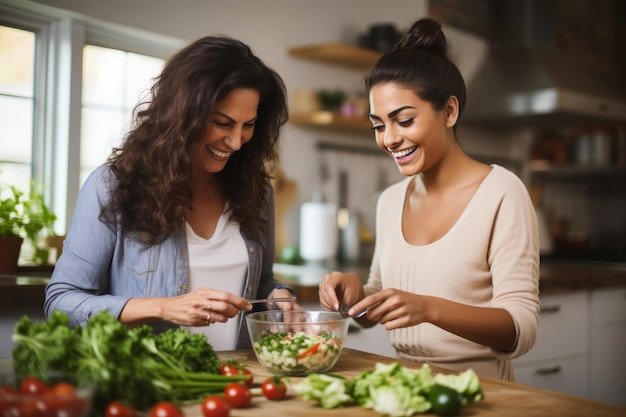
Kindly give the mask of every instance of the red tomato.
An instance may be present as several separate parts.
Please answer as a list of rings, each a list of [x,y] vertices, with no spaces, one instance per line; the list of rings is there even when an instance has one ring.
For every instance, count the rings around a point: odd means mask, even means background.
[[[151,410],[150,417],[184,417],[181,409],[171,402],[164,401],[156,404]]]
[[[218,396],[209,396],[204,399],[201,410],[204,417],[225,417],[229,416],[230,410],[230,405],[228,401]]]
[[[50,391],[50,387],[44,382],[38,378],[29,376],[25,378],[21,382],[19,391],[22,393],[26,393],[36,395],[42,395]]]
[[[220,369],[220,373],[223,375],[230,376],[244,375],[249,377],[243,381],[248,387],[251,387],[253,383],[253,375],[250,370],[246,369],[243,365],[232,363],[230,364],[223,364],[224,370]]]
[[[250,370],[249,370],[245,368],[240,368],[239,373],[239,374],[243,375],[247,375],[248,377],[249,378],[244,381],[248,387],[251,387],[253,383],[253,375]]]
[[[60,382],[53,386],[50,392],[50,394],[57,396],[70,397],[76,397],[76,390],[74,386],[69,383],[65,382]]]
[[[251,401],[252,397],[249,387],[239,383],[235,382],[230,384],[225,388],[224,395],[225,399],[230,403],[233,408],[242,408],[248,406]]]
[[[236,372],[238,365],[232,362],[225,362],[220,365],[219,373],[222,375],[229,375],[233,373],[234,372]]]
[[[12,385],[6,384],[2,385],[0,385],[0,394],[16,394],[17,392],[15,388]]]
[[[135,408],[131,405],[126,405],[118,401],[111,401],[107,406],[105,410],[105,417],[135,417]]]
[[[275,401],[283,399],[286,395],[287,387],[283,380],[277,376],[273,376],[268,378],[263,382],[262,387],[262,393],[267,399]]]

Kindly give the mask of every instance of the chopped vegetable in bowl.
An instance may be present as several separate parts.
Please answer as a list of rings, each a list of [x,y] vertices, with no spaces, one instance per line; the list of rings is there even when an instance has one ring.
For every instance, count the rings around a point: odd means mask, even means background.
[[[334,364],[340,353],[342,343],[339,338],[333,337],[329,332],[323,332],[320,336],[306,334],[300,331],[294,334],[284,333],[268,333],[258,338],[254,345],[257,356],[262,365],[280,373],[295,374],[302,374],[329,368]]]
[[[349,322],[349,318],[345,319],[335,312],[285,311],[275,310],[265,312],[253,313],[247,316],[248,327],[253,348],[260,364],[274,374],[295,376],[308,374],[312,372],[325,372],[331,369],[337,361],[341,353]]]

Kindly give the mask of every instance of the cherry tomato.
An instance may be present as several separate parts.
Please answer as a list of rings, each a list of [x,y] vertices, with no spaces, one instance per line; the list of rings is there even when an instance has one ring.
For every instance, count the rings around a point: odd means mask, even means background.
[[[270,400],[277,401],[282,399],[286,396],[287,387],[283,380],[277,376],[273,376],[266,379],[261,386],[263,395]]]
[[[233,408],[242,408],[247,406],[250,404],[252,397],[249,387],[243,384],[235,382],[230,384],[225,388],[224,395],[225,399],[228,401]]]
[[[50,391],[49,385],[39,379],[35,377],[30,376],[23,379],[20,385],[19,392],[36,395],[42,395]]]
[[[51,409],[48,403],[42,400],[43,397],[39,398],[34,398],[24,399],[20,401],[17,409],[13,409],[11,415],[17,415],[21,417],[36,417],[40,416],[45,417],[54,417],[54,410]]]
[[[253,383],[253,375],[250,370],[249,370],[245,368],[240,368],[239,373],[239,374],[243,375],[247,375],[248,377],[249,378],[244,381],[248,387],[251,387]]]
[[[65,382],[60,382],[54,385],[50,391],[50,394],[57,396],[70,397],[76,397],[76,388],[72,384]]]
[[[135,417],[135,410],[133,406],[124,404],[118,401],[111,401],[107,406],[105,410],[105,417]]]
[[[8,384],[5,384],[0,386],[0,396],[2,396],[11,394],[15,394],[18,392],[17,391],[13,386]]]
[[[220,365],[219,373],[222,375],[229,375],[236,371],[238,366],[233,362],[225,362]]]
[[[204,399],[201,408],[202,413],[204,417],[225,417],[229,416],[230,410],[230,403],[226,400],[218,396],[209,396]]]
[[[228,376],[233,376],[244,375],[249,377],[243,381],[248,387],[251,387],[253,383],[253,375],[250,370],[246,369],[242,364],[234,363],[228,363],[222,364],[222,367],[220,369],[220,374]]]
[[[181,409],[171,402],[164,401],[156,404],[151,410],[150,417],[184,417]]]

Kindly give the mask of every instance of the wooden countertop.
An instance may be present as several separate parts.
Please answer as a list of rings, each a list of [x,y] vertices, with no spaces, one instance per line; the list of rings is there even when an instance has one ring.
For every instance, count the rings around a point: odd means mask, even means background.
[[[540,263],[540,290],[542,294],[607,287],[626,286],[626,263],[592,262],[567,260],[569,261],[549,261]]]
[[[585,417],[597,416],[608,417],[622,417],[626,415],[626,408],[555,392],[503,381],[491,378],[479,377],[486,398],[463,408],[459,416],[486,417],[550,417],[554,416]],[[231,410],[231,417],[363,417],[372,416],[383,417],[379,414],[356,405],[338,409],[324,409],[312,402],[305,402],[295,393],[289,392],[283,401],[270,401],[261,396],[254,397],[248,408]],[[408,367],[419,368],[421,364],[345,348],[338,362],[331,371],[351,378],[368,369],[373,369],[377,362],[389,363],[397,361]],[[262,381],[271,374],[262,367],[251,350],[219,352],[221,360],[235,359],[244,362],[254,375],[255,386],[259,386]],[[199,403],[183,406],[184,417],[203,417]],[[0,359],[0,370],[12,367],[10,359]],[[450,373],[444,369],[432,367],[433,372]],[[291,377],[294,384],[303,378]],[[430,414],[415,414],[415,416],[435,416]]]
[[[490,417],[517,417],[554,416],[585,417],[595,416],[612,417],[623,417],[626,413],[626,408],[619,407],[581,398],[490,378],[479,378],[485,394],[485,399],[465,407],[459,416]],[[357,405],[339,409],[324,409],[311,402],[304,402],[296,393],[289,393],[284,401],[269,401],[261,397],[254,397],[249,408],[231,410],[232,417],[296,417],[331,417],[335,416],[350,417],[382,416],[373,411],[365,409]],[[388,363],[398,361],[407,367],[420,368],[421,364],[373,354],[345,348],[339,360],[331,372],[349,377],[353,377],[366,370],[373,369],[377,362]],[[219,355],[223,360],[234,359],[245,361],[246,365],[254,374],[255,384],[262,382],[270,373],[261,367],[252,351],[241,351],[223,352]],[[183,408],[186,417],[202,417],[200,405],[188,405]],[[444,369],[432,367],[433,372],[450,373]],[[298,377],[291,377],[293,383],[303,379]],[[422,414],[427,417],[435,414]]]

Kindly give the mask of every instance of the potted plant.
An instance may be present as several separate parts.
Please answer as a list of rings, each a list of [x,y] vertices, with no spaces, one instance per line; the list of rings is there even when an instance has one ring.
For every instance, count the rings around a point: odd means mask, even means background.
[[[0,186],[0,272],[16,272],[19,256],[24,240],[31,244],[34,249],[32,259],[35,263],[40,264],[46,263],[48,258],[48,249],[39,245],[42,232],[54,235],[53,228],[56,217],[44,202],[43,195],[35,183],[31,181],[28,193],[23,192],[14,186]]]

